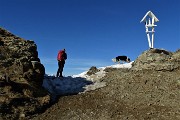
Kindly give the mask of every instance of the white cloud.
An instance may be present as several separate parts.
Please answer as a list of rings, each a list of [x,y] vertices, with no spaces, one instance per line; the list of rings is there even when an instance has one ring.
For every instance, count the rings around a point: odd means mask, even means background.
[[[67,59],[66,64],[68,64],[70,66],[78,66],[78,68],[83,68],[81,67],[79,66],[103,66],[108,65],[112,62],[111,61],[107,61],[98,59]],[[44,64],[49,65],[57,65],[57,60],[56,59],[48,58],[41,58],[41,62]]]
[[[89,69],[89,67],[73,67],[75,68],[70,68],[68,69],[74,70],[78,70],[85,71]]]
[[[48,58],[41,58],[41,63],[44,64],[54,65],[55,63],[57,66],[57,60],[56,59]]]
[[[111,61],[107,61],[98,59],[70,59],[69,61],[71,65],[74,65],[78,66],[76,65],[85,66],[103,66],[108,65],[112,62]]]
[[[69,74],[73,75],[74,74],[80,73],[86,71],[91,67],[93,66],[100,67],[111,65],[112,63],[111,61],[107,61],[98,59],[67,59],[64,70],[64,73],[69,75]],[[57,61],[56,59],[48,58],[41,58],[41,63],[45,66],[47,74],[49,74],[56,73],[58,66]]]

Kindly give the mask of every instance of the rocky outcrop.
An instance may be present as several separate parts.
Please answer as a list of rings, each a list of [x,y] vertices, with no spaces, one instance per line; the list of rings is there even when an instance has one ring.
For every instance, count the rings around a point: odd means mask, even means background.
[[[135,61],[132,66],[132,70],[155,70],[159,71],[163,70],[167,71],[171,71],[175,69],[179,69],[180,67],[180,50],[177,51],[173,53],[174,52],[170,52],[162,49],[152,49],[148,50],[142,53]]]
[[[94,66],[92,66],[88,71],[86,74],[90,76],[100,71],[99,69],[98,69]]]
[[[33,40],[25,40],[17,36],[16,36],[4,29],[0,28],[0,67],[1,65],[0,72],[0,95],[1,93],[0,100],[1,107],[0,109],[2,112],[3,116],[9,116],[5,114],[10,114],[9,120],[15,113],[22,113],[26,115],[26,112],[33,112],[36,108],[41,106],[43,103],[40,99],[44,99],[45,95],[47,99],[46,102],[48,102],[48,96],[46,91],[42,88],[42,84],[45,72],[45,68],[44,67],[41,63],[39,58],[38,57],[37,47]],[[29,106],[32,101],[36,104]],[[26,106],[30,108],[26,109],[28,108],[24,107],[22,110],[21,106]],[[28,109],[31,108],[32,106],[32,111]],[[39,103],[42,102],[42,104]]]
[[[40,84],[42,84],[43,77],[45,73],[45,69],[43,65],[40,63],[40,59],[38,57],[37,47],[34,41],[26,40],[23,39],[14,35],[7,31],[1,28],[0,29],[0,39],[1,43],[0,48],[0,67],[1,65],[0,73],[0,77],[5,76],[9,77],[12,81],[17,81],[23,79],[27,80],[30,82],[34,82]],[[34,67],[34,63],[36,64]]]

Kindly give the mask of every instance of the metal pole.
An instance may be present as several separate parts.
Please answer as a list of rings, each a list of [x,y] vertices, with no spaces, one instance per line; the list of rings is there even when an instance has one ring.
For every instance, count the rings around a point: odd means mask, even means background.
[[[146,20],[145,29],[146,27],[146,32],[148,41],[149,47],[149,48],[153,47],[151,46],[150,35],[149,34],[147,21]]]
[[[153,16],[152,19],[152,48],[154,48],[154,31],[155,33],[154,28],[154,22],[155,18]]]
[[[152,46],[150,47],[154,48],[154,27],[152,27]]]

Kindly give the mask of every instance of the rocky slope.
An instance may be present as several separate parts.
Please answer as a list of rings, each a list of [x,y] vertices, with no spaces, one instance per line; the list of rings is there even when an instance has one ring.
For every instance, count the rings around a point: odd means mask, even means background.
[[[77,95],[60,97],[58,102],[45,111],[45,113],[37,115],[33,120],[50,120],[48,119],[57,120],[116,120],[146,120],[150,119],[157,120],[176,120],[180,119],[180,102],[179,104],[180,96],[180,50],[174,53],[164,50],[156,49],[152,49],[144,52],[140,55],[134,63],[132,69],[120,69],[106,68],[107,74],[100,80],[104,82],[108,82],[106,86],[97,90]],[[91,68],[91,73],[93,73],[92,70]]]
[[[37,47],[34,41],[29,40],[25,40],[19,37],[14,35],[6,30],[0,27],[0,83],[0,118],[7,119],[17,119],[21,116],[26,116],[30,115],[34,113],[43,106],[48,103],[49,96],[45,90],[40,86],[42,86],[43,78],[45,73],[45,69],[43,65],[40,63],[40,59],[38,57]]]
[[[107,68],[104,70],[108,73],[104,77],[97,81],[101,82],[105,82],[106,86],[95,90],[80,94],[68,96],[60,96],[56,103],[51,106],[49,106],[50,97],[46,90],[41,87],[45,70],[38,57],[37,46],[33,41],[23,39],[12,34],[4,29],[0,28],[0,106],[0,119],[11,120],[25,119],[40,120],[84,120],[143,120],[153,119],[156,120],[176,120],[180,119],[180,50],[172,52],[160,49],[151,49],[143,52],[133,63],[133,67],[129,69],[121,68]],[[95,77],[96,73],[100,71],[93,65],[87,73],[87,75]]]

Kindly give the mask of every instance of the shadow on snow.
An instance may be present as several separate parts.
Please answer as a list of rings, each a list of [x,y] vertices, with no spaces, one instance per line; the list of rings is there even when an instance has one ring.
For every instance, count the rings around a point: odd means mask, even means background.
[[[78,77],[74,78],[70,76],[62,78],[58,78],[54,76],[45,76],[45,78],[43,82],[43,87],[49,91],[51,95],[53,101],[54,100],[55,100],[57,96],[73,95],[85,91],[85,86],[92,84],[93,84],[93,82],[88,80],[84,78]]]

